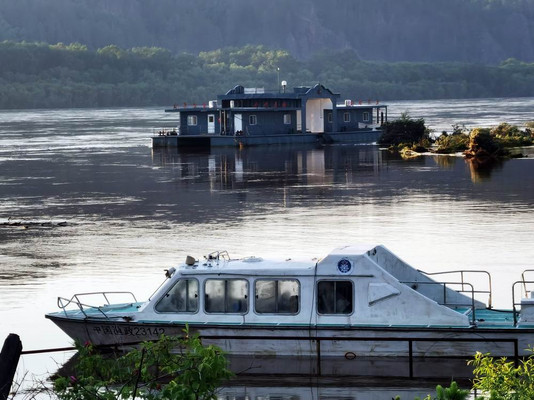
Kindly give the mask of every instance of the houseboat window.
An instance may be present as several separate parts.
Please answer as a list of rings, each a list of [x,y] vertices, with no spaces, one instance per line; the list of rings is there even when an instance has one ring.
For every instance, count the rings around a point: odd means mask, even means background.
[[[320,281],[317,288],[318,294],[318,302],[317,309],[320,314],[351,314],[353,310],[353,286],[352,281]]]
[[[333,121],[333,114],[331,113],[327,113],[327,121],[328,123],[332,123]]]
[[[198,312],[198,281],[195,279],[181,279],[160,299],[155,308],[156,312]]]
[[[284,124],[289,125],[291,124],[291,114],[284,114],[283,118]]]
[[[189,115],[187,118],[187,125],[190,126],[196,126],[197,124],[197,116],[195,115]]]
[[[210,279],[205,281],[205,311],[208,313],[237,313],[242,314],[248,312],[248,282],[243,279]]]
[[[209,115],[208,118],[208,122],[210,123],[214,123],[214,115]]]
[[[258,313],[276,313],[295,314],[299,312],[299,297],[300,285],[298,281],[294,280],[257,280],[255,283],[255,311]]]
[[[363,120],[364,122],[368,122],[369,120],[369,112],[363,112]]]
[[[249,115],[249,125],[257,125],[257,116],[255,115]]]
[[[344,122],[350,122],[350,113],[346,112],[344,114]]]

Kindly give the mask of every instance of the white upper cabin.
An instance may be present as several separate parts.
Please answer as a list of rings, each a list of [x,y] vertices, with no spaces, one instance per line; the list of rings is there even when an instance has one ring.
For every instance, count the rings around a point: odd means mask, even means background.
[[[232,260],[224,253],[213,253],[203,261],[197,261],[188,256],[187,263],[169,272],[170,278],[151,299],[141,307],[135,319],[142,321],[170,321],[215,324],[291,325],[388,326],[438,326],[465,327],[471,325],[467,313],[473,306],[479,308],[485,306],[464,295],[439,284],[407,264],[382,246],[358,245],[337,248],[320,261],[297,262],[292,260],[280,261],[268,261],[254,257]]]

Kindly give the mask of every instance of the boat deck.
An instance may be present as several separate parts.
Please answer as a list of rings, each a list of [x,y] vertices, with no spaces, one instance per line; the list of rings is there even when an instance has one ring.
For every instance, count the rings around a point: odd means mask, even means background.
[[[66,312],[70,318],[75,318],[86,319],[84,318],[111,319],[124,315],[130,315],[135,314],[143,303],[140,302],[117,305],[87,308],[83,311],[77,310],[70,310]],[[475,313],[475,318],[477,329],[514,329],[518,328],[514,325],[514,313],[510,310],[482,309],[477,309]],[[471,319],[472,314],[470,309],[467,308],[455,310],[460,313],[468,315]],[[400,327],[405,328],[411,325],[388,325],[389,328]],[[519,328],[533,328],[534,325],[527,325],[523,324]],[[180,321],[179,314],[173,323]],[[288,326],[293,325],[290,323],[278,324]],[[157,322],[143,320],[143,322]],[[300,328],[302,324],[296,323]],[[56,313],[59,315],[64,313]]]

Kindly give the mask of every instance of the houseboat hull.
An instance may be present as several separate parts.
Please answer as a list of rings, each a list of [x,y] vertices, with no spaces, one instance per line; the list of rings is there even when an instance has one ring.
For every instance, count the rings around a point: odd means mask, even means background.
[[[272,135],[250,136],[202,135],[180,135],[158,136],[152,137],[152,148],[175,147],[196,147],[200,148],[254,146],[265,145],[315,144],[351,143],[354,144],[369,144],[376,143],[379,139],[381,134],[381,130],[362,130],[364,131],[317,133]]]
[[[399,327],[287,326],[259,326],[235,325],[229,326],[188,323],[189,330],[200,335],[204,344],[214,344],[227,353],[231,369],[238,374],[290,374],[320,376],[391,376],[418,378],[460,377],[469,379],[472,369],[465,363],[477,352],[488,353],[496,357],[507,357],[512,360],[532,354],[526,349],[534,342],[534,329],[478,328]],[[94,319],[78,320],[62,317],[60,313],[46,315],[67,334],[81,343],[90,342],[98,346],[112,346],[119,347],[138,344],[143,341],[157,340],[161,335],[174,336],[184,335],[185,323],[129,322]]]

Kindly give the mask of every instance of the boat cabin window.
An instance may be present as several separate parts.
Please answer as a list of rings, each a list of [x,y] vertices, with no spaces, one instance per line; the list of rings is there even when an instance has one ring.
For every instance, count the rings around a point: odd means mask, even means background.
[[[190,126],[196,126],[197,124],[197,116],[195,115],[189,115],[187,118],[187,125]]]
[[[352,281],[328,281],[324,280],[319,282],[317,287],[318,299],[317,309],[319,314],[351,314],[353,310],[353,285]]]
[[[289,125],[291,124],[291,114],[287,113],[288,114],[284,114],[283,117],[284,124]]]
[[[255,115],[249,115],[249,125],[257,125],[257,116]]]
[[[197,279],[180,279],[159,301],[155,307],[157,312],[198,312],[198,289],[199,285]]]
[[[370,120],[369,113],[370,112],[363,112],[363,120],[364,122],[368,122]]]
[[[297,314],[299,311],[299,299],[300,285],[297,280],[257,280],[255,283],[255,309],[256,313],[274,313]]]
[[[243,314],[248,311],[248,281],[243,279],[208,279],[205,283],[205,309],[206,313],[236,313]]]
[[[349,112],[345,112],[344,115],[344,122],[350,122],[350,114]]]

